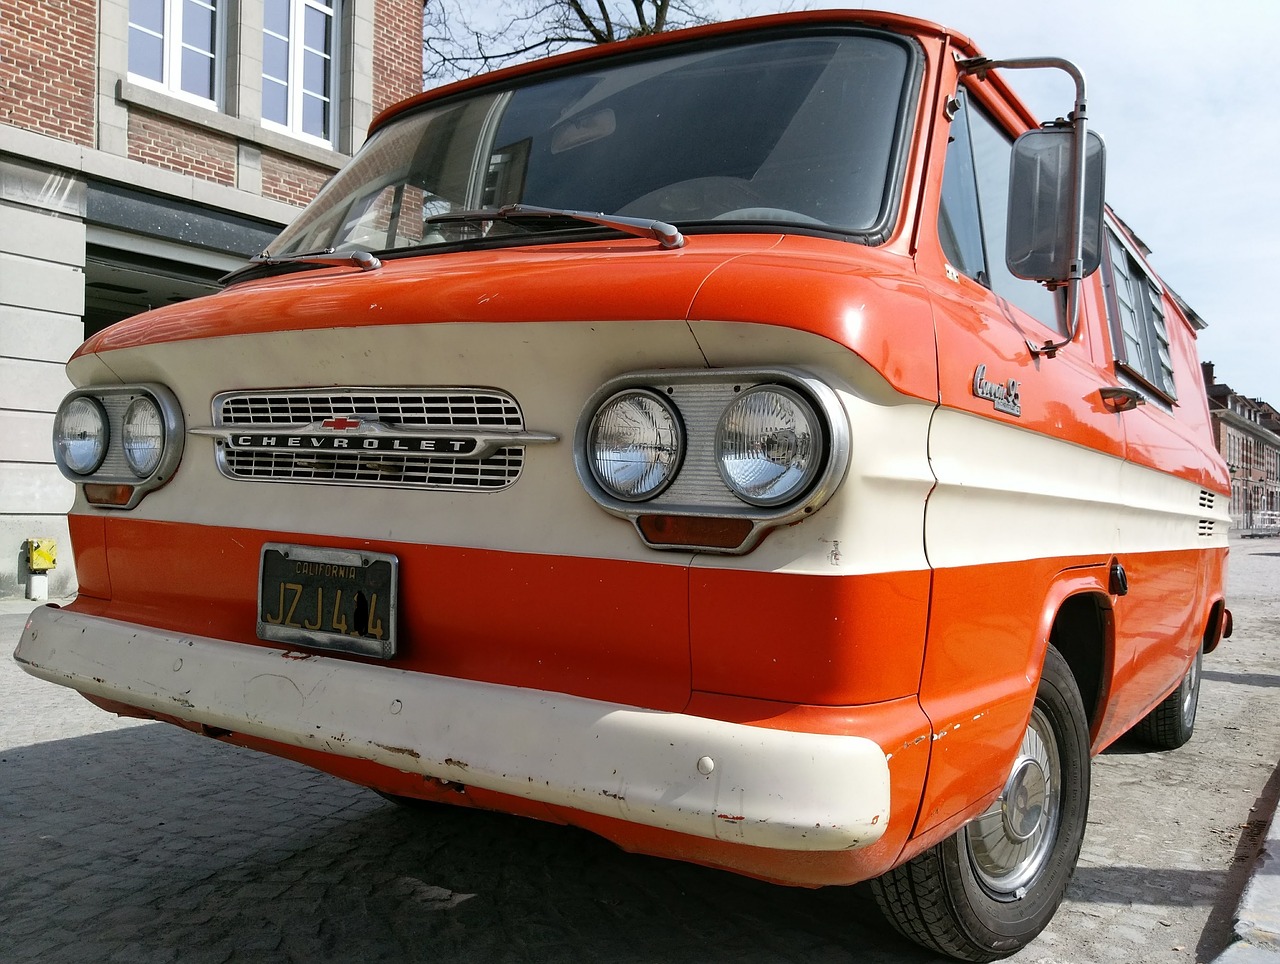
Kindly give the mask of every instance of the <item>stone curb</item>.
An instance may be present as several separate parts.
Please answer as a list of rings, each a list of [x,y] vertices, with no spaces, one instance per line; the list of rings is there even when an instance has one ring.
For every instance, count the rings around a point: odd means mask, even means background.
[[[1273,812],[1270,819],[1268,830],[1251,868],[1248,882],[1243,892],[1235,916],[1235,942],[1214,960],[1213,964],[1280,964],[1280,823]]]

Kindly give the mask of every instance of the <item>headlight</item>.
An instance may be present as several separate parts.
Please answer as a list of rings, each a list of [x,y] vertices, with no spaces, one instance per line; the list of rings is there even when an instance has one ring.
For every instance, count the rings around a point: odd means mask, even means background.
[[[630,502],[652,499],[668,486],[679,468],[684,448],[683,431],[678,416],[667,401],[652,391],[636,389],[621,392],[607,399],[595,413],[588,433],[587,452],[591,470],[596,481],[613,497]]]
[[[133,509],[147,494],[171,481],[181,459],[185,431],[182,410],[174,393],[161,383],[94,385],[75,390],[63,401],[54,420],[53,440],[57,465],[63,476],[80,485],[85,502],[98,508]]]
[[[85,396],[78,396],[73,398],[60,409],[55,421],[54,442],[56,452],[63,464],[72,472],[79,475],[88,475],[97,470],[105,458],[108,442],[108,426],[106,413],[98,402]]]
[[[760,385],[743,392],[723,413],[717,430],[716,446],[720,476],[737,497],[754,506],[775,506],[795,499],[807,490],[825,463],[825,455],[821,424],[813,408],[799,393],[779,385]]]
[[[140,396],[131,402],[125,412],[121,432],[125,460],[132,472],[140,478],[146,478],[153,474],[159,465],[164,452],[165,438],[165,428],[163,418],[157,404],[146,396]]]

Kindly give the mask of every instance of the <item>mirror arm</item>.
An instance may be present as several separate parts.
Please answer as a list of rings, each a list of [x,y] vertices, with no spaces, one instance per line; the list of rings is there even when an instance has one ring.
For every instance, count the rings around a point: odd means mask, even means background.
[[[1073,341],[1077,333],[1080,313],[1080,297],[1083,280],[1083,255],[1087,113],[1085,78],[1077,66],[1062,58],[1048,57],[995,60],[983,56],[958,61],[957,66],[961,73],[974,75],[985,81],[987,72],[993,69],[1029,69],[1048,68],[1064,70],[1074,80],[1076,91],[1074,108],[1068,118],[1073,130],[1072,174],[1075,187],[1073,191],[1069,273],[1067,279],[1067,335],[1061,342],[1048,341],[1039,346],[1027,338],[1027,344],[1034,357],[1054,357],[1059,349]]]

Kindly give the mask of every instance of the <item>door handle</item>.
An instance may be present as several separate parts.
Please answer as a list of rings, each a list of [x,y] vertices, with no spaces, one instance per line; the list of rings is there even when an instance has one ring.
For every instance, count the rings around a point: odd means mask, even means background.
[[[1146,397],[1136,390],[1120,386],[1104,386],[1099,389],[1099,393],[1104,405],[1112,412],[1119,413],[1132,410],[1140,405],[1146,404]]]

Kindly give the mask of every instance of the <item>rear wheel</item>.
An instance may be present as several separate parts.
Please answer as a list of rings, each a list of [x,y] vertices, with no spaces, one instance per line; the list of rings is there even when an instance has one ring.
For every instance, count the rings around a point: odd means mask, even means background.
[[[1193,733],[1197,714],[1203,649],[1201,645],[1178,687],[1134,727],[1133,733],[1145,742],[1160,749],[1176,749],[1189,741]]]
[[[1052,646],[1048,651],[1031,718],[1009,778],[999,799],[984,813],[948,839],[871,883],[878,903],[891,924],[905,936],[929,948],[965,961],[992,961],[1015,953],[1038,935],[1055,913],[1075,868],[1083,838],[1089,800],[1089,744],[1085,713],[1076,683],[1064,659]]]

